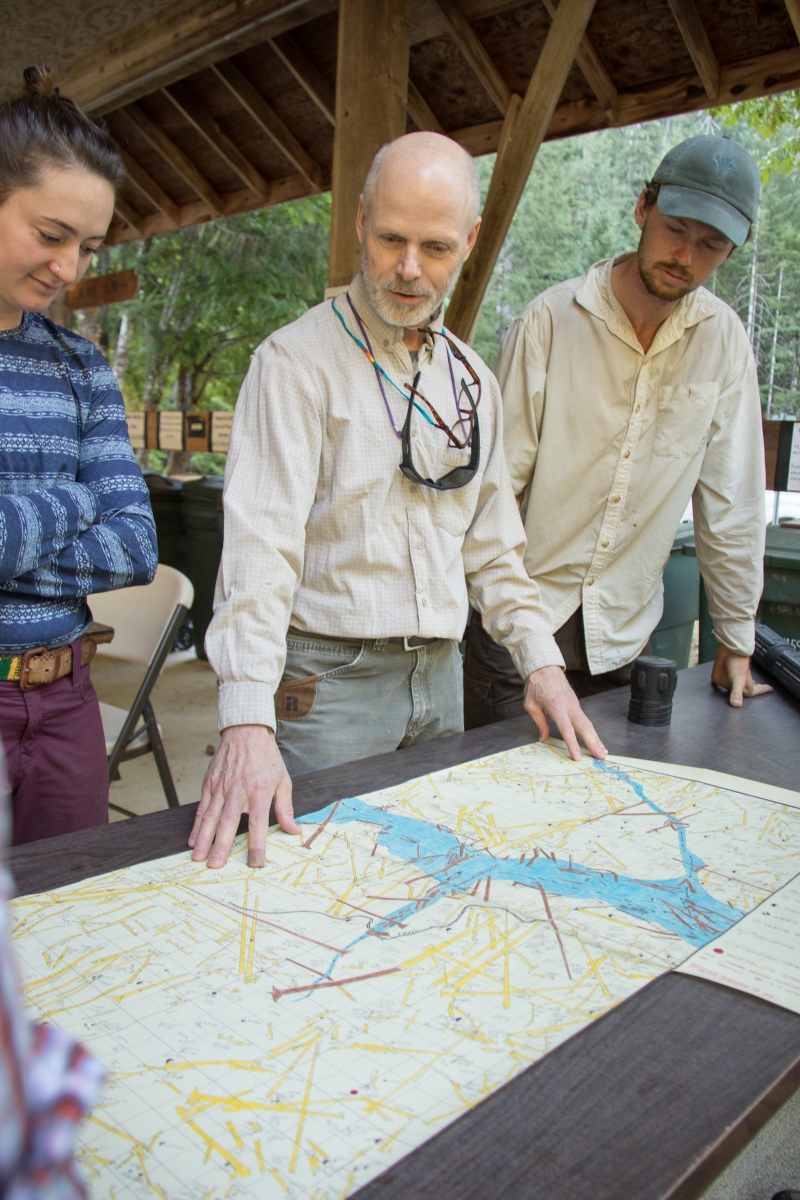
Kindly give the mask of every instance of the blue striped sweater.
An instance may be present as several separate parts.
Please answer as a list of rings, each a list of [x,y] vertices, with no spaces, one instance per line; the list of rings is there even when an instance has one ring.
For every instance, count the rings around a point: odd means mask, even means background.
[[[74,641],[92,620],[86,598],[89,594],[150,582],[157,566],[157,542],[148,493],[129,441],[122,397],[109,365],[92,343],[61,328],[41,314],[25,313],[19,328],[0,332],[0,654],[15,653],[39,645],[52,647]]]

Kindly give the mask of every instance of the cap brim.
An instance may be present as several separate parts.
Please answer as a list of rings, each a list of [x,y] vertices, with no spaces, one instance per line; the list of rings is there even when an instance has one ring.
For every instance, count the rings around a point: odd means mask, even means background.
[[[751,224],[750,220],[737,209],[724,200],[701,190],[670,184],[661,184],[656,204],[663,215],[679,218],[697,220],[712,226],[727,237],[737,246],[741,246],[746,240]]]

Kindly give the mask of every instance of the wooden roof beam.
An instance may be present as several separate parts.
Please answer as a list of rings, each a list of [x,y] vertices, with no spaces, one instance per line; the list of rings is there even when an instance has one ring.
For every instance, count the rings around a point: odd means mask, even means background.
[[[575,60],[595,96],[602,104],[611,122],[617,121],[619,113],[619,98],[617,90],[589,37],[584,34]],[[552,0],[542,0],[551,18],[555,17],[557,6]]]
[[[548,129],[595,4],[595,0],[561,0],[526,92],[519,115],[503,153],[496,161],[483,214],[483,220],[474,251],[464,266],[446,314],[446,325],[464,340],[469,340],[476,326],[487,287],[537,153]]]
[[[667,0],[688,51],[710,100],[716,103],[720,93],[720,66],[701,21],[693,0]]]
[[[296,169],[306,178],[314,190],[321,191],[324,185],[323,172],[268,103],[231,61],[222,61],[211,68],[219,80],[224,83],[233,96],[244,108]]]
[[[406,109],[420,131],[431,131],[444,134],[445,130],[425,99],[409,77]]]
[[[334,93],[318,70],[303,50],[289,33],[269,40],[269,45],[284,65],[291,73],[331,126],[335,126],[335,100]]]
[[[120,111],[135,127],[148,143],[176,172],[183,180],[200,198],[205,200],[216,217],[223,213],[223,202],[213,185],[207,180],[195,165],[161,128],[135,103]]]
[[[472,69],[503,116],[507,113],[511,97],[511,91],[466,18],[457,0],[436,0],[453,37]]]
[[[270,195],[270,184],[250,162],[234,143],[221,129],[215,120],[183,83],[177,83],[162,92],[195,129],[218,154],[247,187],[268,202]]]
[[[180,224],[180,208],[164,191],[160,186],[139,164],[129,153],[120,147],[120,154],[126,169],[128,179],[164,216],[171,224],[172,229]]]
[[[144,225],[144,219],[122,196],[117,196],[115,200],[114,211],[137,235],[142,236]]]
[[[93,52],[73,65],[59,81],[62,91],[91,113],[108,112],[180,79],[218,60],[287,31],[295,26],[336,9],[338,0],[239,0],[223,3],[218,0],[176,0],[173,4],[108,42],[99,44]]]
[[[798,40],[800,41],[800,0],[784,0],[785,6],[795,31]]]

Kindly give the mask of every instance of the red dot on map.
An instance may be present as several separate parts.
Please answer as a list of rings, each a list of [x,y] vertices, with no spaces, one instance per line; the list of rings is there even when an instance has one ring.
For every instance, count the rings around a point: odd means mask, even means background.
[[[722,954],[725,952],[721,949],[717,948],[715,948],[713,953]]]
[[[358,1094],[357,1090],[353,1089],[354,1090],[351,1090],[350,1094],[354,1095]]]

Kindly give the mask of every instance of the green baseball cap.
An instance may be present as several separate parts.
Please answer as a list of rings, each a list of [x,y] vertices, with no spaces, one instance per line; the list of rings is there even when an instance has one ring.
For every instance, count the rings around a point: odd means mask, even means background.
[[[739,246],[744,243],[757,213],[761,187],[759,171],[752,157],[741,145],[729,138],[709,135],[700,135],[684,141],[668,152],[656,170],[651,182],[661,184],[656,205],[664,215],[701,221],[714,227]]]

